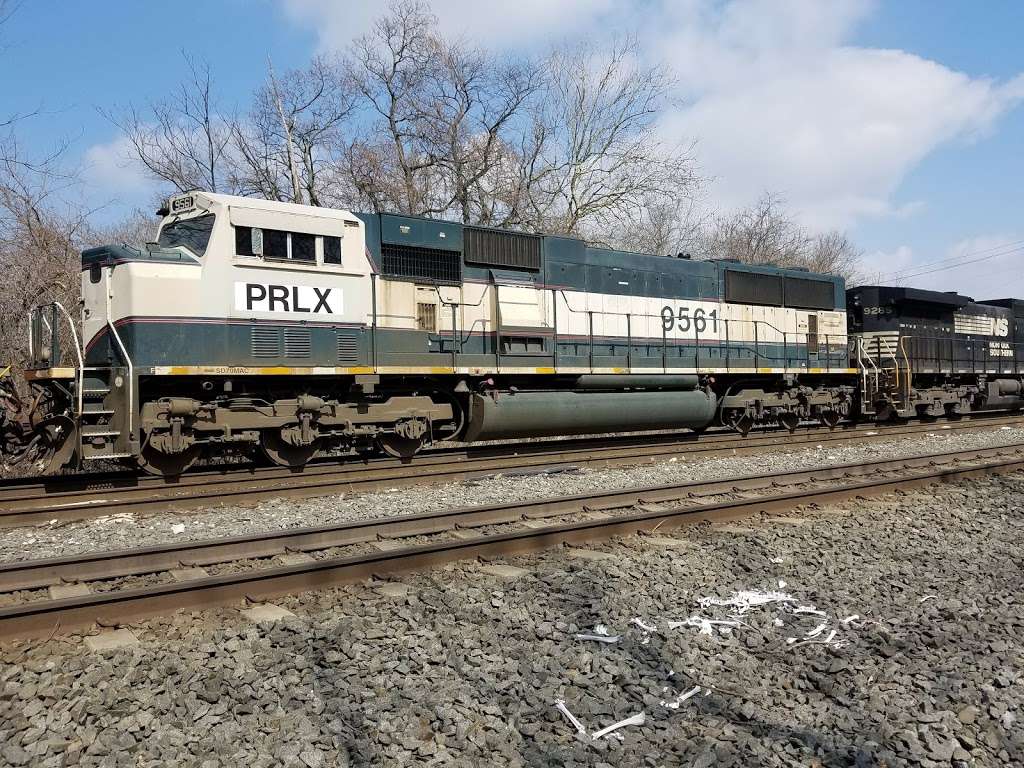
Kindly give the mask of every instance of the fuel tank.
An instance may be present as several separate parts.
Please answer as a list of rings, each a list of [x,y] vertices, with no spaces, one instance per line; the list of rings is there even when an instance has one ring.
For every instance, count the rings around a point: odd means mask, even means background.
[[[469,399],[469,423],[465,439],[470,442],[480,440],[682,428],[700,429],[709,425],[714,418],[716,403],[714,396],[700,390],[690,391],[582,392],[573,391],[500,392],[496,398],[486,394],[474,394]]]
[[[987,391],[984,396],[979,410],[994,410],[1012,408],[1021,408],[1024,404],[1024,384],[1018,379],[996,379],[988,382]]]

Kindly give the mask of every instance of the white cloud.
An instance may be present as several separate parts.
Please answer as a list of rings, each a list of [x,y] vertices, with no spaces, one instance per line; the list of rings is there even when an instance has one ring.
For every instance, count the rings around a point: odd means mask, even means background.
[[[942,252],[923,255],[905,244],[891,251],[880,251],[866,254],[863,261],[865,274],[869,283],[898,284],[939,291],[954,290],[962,294],[981,300],[1020,295],[1024,290],[1024,233],[983,234],[958,241]]]
[[[159,187],[148,175],[133,155],[130,140],[121,134],[108,142],[94,144],[85,150],[83,158],[83,179],[88,197],[98,205],[108,205],[115,208],[137,205],[140,199],[149,199]]]
[[[849,44],[857,25],[875,10],[875,0],[638,0],[631,7],[611,0],[527,0],[483,6],[478,0],[435,0],[433,6],[443,30],[501,49],[535,48],[541,41],[565,38],[599,38],[635,31],[652,58],[668,62],[678,78],[682,105],[667,113],[660,129],[670,143],[697,141],[696,153],[703,172],[712,179],[709,198],[720,207],[750,204],[766,190],[780,194],[808,226],[846,228],[872,217],[912,217],[926,202],[898,200],[900,183],[924,158],[947,144],[974,140],[990,131],[1000,116],[1024,99],[1024,75],[1004,83],[970,76],[905,51],[872,49]],[[291,20],[316,28],[321,48],[339,48],[368,28],[383,5],[341,0],[280,0]]]
[[[973,78],[907,52],[844,45],[859,20],[871,10],[871,3],[736,0],[714,14],[701,2],[697,13],[674,14],[675,23],[662,27],[660,52],[674,67],[689,103],[668,117],[663,126],[668,137],[695,136],[698,155],[714,182],[712,197],[725,206],[746,204],[766,189],[780,192],[810,226],[847,227],[866,217],[911,215],[923,203],[899,204],[895,197],[901,181],[923,158],[948,142],[973,139],[991,129],[996,119],[1024,98],[1024,76],[1002,84],[983,78]]]
[[[880,250],[863,254],[861,262],[861,282],[868,284],[884,284],[892,282],[894,277],[914,264],[914,249],[908,245],[901,245],[890,251]]]
[[[500,49],[534,44],[568,32],[578,33],[597,18],[613,12],[614,0],[518,0],[514,2],[485,3],[480,0],[436,0],[431,5],[443,32],[453,36],[462,36],[484,45]],[[344,49],[352,39],[369,30],[374,20],[385,11],[385,3],[359,2],[355,0],[282,0],[286,15],[295,22],[315,29],[320,51],[332,51]]]

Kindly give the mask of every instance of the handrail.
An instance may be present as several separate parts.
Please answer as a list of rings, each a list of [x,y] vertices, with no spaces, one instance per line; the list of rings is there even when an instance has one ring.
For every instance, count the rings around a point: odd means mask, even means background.
[[[76,417],[80,416],[83,410],[84,360],[81,342],[76,327],[75,321],[60,301],[54,301],[44,305],[36,305],[29,310],[28,321],[29,345],[29,354],[34,365],[37,359],[33,329],[37,315],[50,333],[51,356],[50,363],[53,364],[53,352],[59,342],[59,327],[55,327],[47,319],[43,310],[49,307],[59,311],[66,319],[74,345],[74,350],[77,362],[76,375]],[[44,337],[38,340],[41,344]]]
[[[873,369],[876,382],[880,374],[879,368],[875,363],[873,358],[864,346],[864,341],[862,336],[858,336],[856,340],[857,342],[857,355],[858,363],[862,370],[862,390],[867,391],[867,379],[868,371],[863,361],[866,359]]]
[[[919,367],[923,364],[932,364],[940,369],[948,365],[951,372],[996,373],[1018,375],[1020,362],[1024,357],[1024,343],[998,340],[991,338],[968,338],[952,336],[927,336],[901,335],[899,339],[899,351],[908,370],[911,366],[910,355],[914,355],[914,365]],[[970,357],[963,357],[958,355],[968,344],[972,351]],[[973,351],[979,344],[984,348],[984,354],[981,358]],[[935,343],[934,354],[928,354],[931,350],[926,345],[930,342]],[[998,351],[993,355],[993,344],[999,344]],[[948,348],[948,355],[942,352]]]
[[[908,384],[911,380],[912,374],[909,359],[906,352],[904,341],[907,338],[901,334],[899,342],[899,349],[903,356],[906,367],[906,377]],[[897,369],[898,371],[899,364],[897,360]],[[899,381],[897,376],[897,386]]]
[[[111,306],[110,275],[114,267],[109,267],[104,270],[105,278],[105,292],[106,322],[128,368],[128,436],[130,441],[134,436],[134,368],[133,363],[111,318]]]
[[[84,369],[84,359],[75,324],[70,314],[59,301],[53,303],[63,314],[67,318],[75,346],[76,357],[78,362],[77,401],[77,405],[76,416],[81,416],[83,409]]]
[[[602,310],[587,310],[574,308],[569,302],[564,289],[553,289],[562,295],[566,307],[571,313],[583,315],[592,312],[605,317],[629,317],[661,320],[662,316],[658,314],[627,312],[614,312]],[[785,331],[778,328],[766,320],[749,320],[726,318],[722,317],[719,322],[739,323],[768,328],[781,336],[794,335],[807,337],[813,334],[796,331]],[[846,338],[850,334],[822,334],[819,331],[818,335],[825,335],[836,338]],[[671,301],[691,301],[686,299],[667,299]],[[641,298],[652,298],[650,297],[637,297]]]

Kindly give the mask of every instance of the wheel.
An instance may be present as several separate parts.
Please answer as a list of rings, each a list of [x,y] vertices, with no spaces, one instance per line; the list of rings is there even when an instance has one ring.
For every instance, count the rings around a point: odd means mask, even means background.
[[[726,425],[730,427],[745,437],[750,431],[754,424],[753,418],[744,412],[737,409],[729,412],[726,417]]]
[[[319,448],[320,440],[315,440],[310,445],[300,446],[295,446],[281,439],[280,435],[276,430],[264,431],[261,435],[261,447],[264,454],[273,464],[292,469],[301,469],[315,456]]]
[[[419,451],[423,444],[423,438],[407,438],[394,434],[390,433],[378,436],[377,440],[378,444],[382,451],[393,457],[408,461]]]
[[[841,420],[842,416],[839,411],[833,410],[828,410],[826,411],[822,411],[819,415],[819,419],[822,425],[832,430],[838,425]]]
[[[777,417],[777,420],[780,425],[791,433],[794,433],[798,426],[800,421],[799,417],[796,413],[789,411],[780,413]]]
[[[167,477],[176,477],[182,474],[194,464],[200,456],[202,451],[201,446],[194,445],[177,454],[170,454],[159,451],[147,443],[142,449],[136,461],[139,468],[151,475]]]

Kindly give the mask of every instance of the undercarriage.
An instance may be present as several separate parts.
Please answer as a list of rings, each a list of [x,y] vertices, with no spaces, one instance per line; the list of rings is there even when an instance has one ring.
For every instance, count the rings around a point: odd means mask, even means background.
[[[836,380],[815,381],[807,383],[792,379],[738,382],[731,384],[718,401],[719,423],[745,435],[756,426],[780,426],[793,432],[801,422],[816,421],[831,429],[843,421],[856,417],[858,410],[856,388],[851,384]]]

